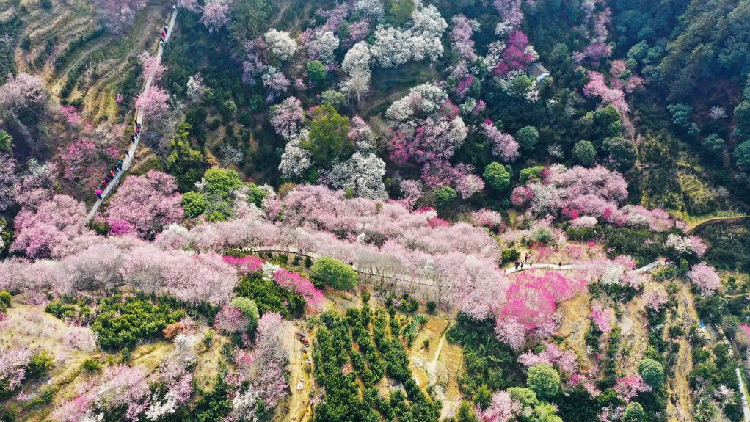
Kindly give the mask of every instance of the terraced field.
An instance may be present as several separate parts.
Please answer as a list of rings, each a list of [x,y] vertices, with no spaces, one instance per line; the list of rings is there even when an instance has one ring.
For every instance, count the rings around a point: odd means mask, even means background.
[[[16,49],[16,69],[41,74],[47,82],[52,93],[62,103],[82,104],[84,116],[91,121],[117,118],[119,109],[115,94],[123,93],[125,102],[131,102],[138,90],[129,90],[128,85],[133,85],[138,75],[137,56],[145,50],[155,51],[158,46],[158,34],[168,15],[169,4],[163,1],[152,2],[137,14],[131,30],[127,34],[117,35],[109,33],[100,25],[95,12],[87,3],[75,1],[53,1],[51,8],[47,10],[30,1],[22,1],[18,7],[24,7],[30,12],[22,16],[22,29],[19,37],[22,41]]]

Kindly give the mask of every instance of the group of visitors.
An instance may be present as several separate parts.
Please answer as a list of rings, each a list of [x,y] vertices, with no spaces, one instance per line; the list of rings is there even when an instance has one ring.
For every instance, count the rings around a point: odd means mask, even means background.
[[[110,170],[105,177],[100,183],[95,191],[96,195],[101,200],[103,193],[118,173],[122,170],[123,160],[117,160],[116,165],[112,168]],[[130,137],[131,144],[135,143],[140,138],[141,130],[141,123],[136,123],[134,132]],[[160,40],[160,46],[163,46],[167,38],[169,28],[166,24],[161,31]],[[129,158],[129,153],[127,150],[125,159]],[[176,4],[171,7],[174,11],[176,8]]]
[[[515,264],[515,269],[516,271],[523,270],[526,263],[530,269],[532,265],[533,267],[533,259],[531,253],[524,253],[523,260],[516,260],[514,264]]]
[[[118,159],[114,167],[111,168],[105,177],[101,182],[97,188],[95,192],[98,198],[102,200],[102,195],[105,190],[116,176],[122,169],[124,162],[122,159]],[[142,127],[140,123],[136,123],[134,132],[130,138],[132,143],[139,139]],[[126,151],[125,159],[129,158],[129,151]]]

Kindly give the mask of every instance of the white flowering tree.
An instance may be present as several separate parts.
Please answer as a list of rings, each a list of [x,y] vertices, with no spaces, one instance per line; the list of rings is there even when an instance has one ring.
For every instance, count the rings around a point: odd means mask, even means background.
[[[264,37],[270,51],[275,57],[282,61],[287,61],[293,56],[297,49],[297,44],[295,40],[291,38],[288,32],[280,31],[272,29],[265,33]]]

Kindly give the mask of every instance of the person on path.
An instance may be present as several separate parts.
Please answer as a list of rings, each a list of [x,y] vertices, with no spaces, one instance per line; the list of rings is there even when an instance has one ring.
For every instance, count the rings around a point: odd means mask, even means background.
[[[123,161],[124,160],[119,160],[118,159],[117,164],[118,171],[122,169]]]
[[[102,199],[102,191],[101,189],[97,189],[96,192],[97,197],[100,199]]]
[[[160,46],[163,47],[164,45],[164,40],[160,40]]]
[[[520,269],[523,270],[524,264],[524,262],[521,262],[520,265]]]
[[[163,31],[166,35],[168,32],[168,26],[165,25],[163,29]]]
[[[560,269],[562,267],[562,263],[563,262],[559,261],[558,266]]]
[[[518,270],[519,266],[519,261],[515,261],[515,270]]]

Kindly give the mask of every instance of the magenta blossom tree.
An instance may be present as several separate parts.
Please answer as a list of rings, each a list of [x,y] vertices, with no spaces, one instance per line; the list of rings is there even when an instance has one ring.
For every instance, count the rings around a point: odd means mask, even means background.
[[[107,219],[112,221],[117,220],[125,221],[131,224],[142,238],[151,238],[168,225],[179,222],[183,217],[183,213],[181,205],[182,195],[177,192],[177,183],[173,176],[157,171],[151,171],[145,175],[139,176],[128,176],[110,202],[107,212]]]
[[[515,30],[510,35],[506,43],[506,47],[502,55],[502,60],[493,70],[496,75],[502,78],[506,76],[513,71],[524,70],[534,61],[534,55],[528,50],[528,38],[521,30]]]
[[[296,273],[291,272],[284,269],[280,269],[274,273],[274,279],[278,285],[284,288],[289,289],[294,291],[306,299],[307,305],[313,308],[317,309],[321,308],[325,299],[322,291],[321,291],[314,286],[312,282]]]

